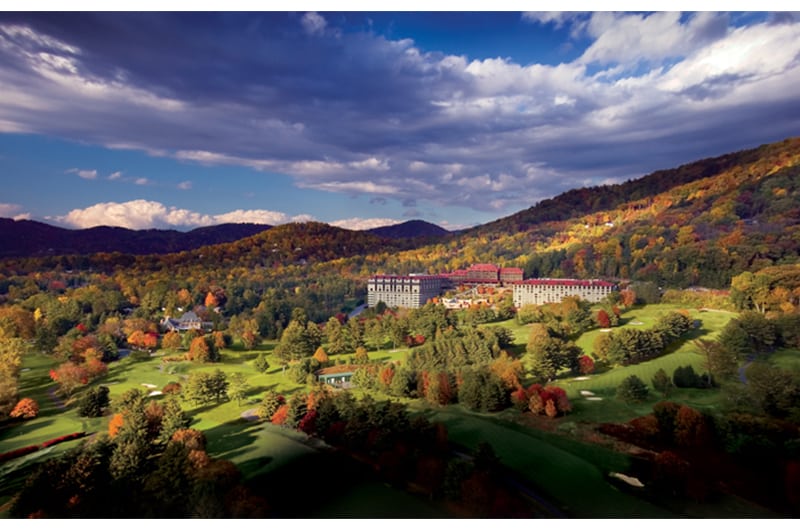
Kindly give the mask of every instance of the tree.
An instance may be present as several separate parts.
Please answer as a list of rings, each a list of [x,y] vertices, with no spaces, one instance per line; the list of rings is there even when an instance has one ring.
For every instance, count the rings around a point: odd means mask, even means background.
[[[324,365],[329,362],[329,358],[325,350],[320,346],[315,352],[313,358],[318,361],[320,365]]]
[[[229,398],[237,401],[237,405],[241,405],[241,402],[245,399],[250,388],[245,374],[237,372],[231,375],[228,393]]]
[[[85,366],[76,364],[70,361],[67,361],[56,368],[50,371],[50,376],[52,380],[58,383],[60,392],[64,395],[69,396],[73,394],[79,387],[84,386],[89,383],[90,377],[89,372]]]
[[[9,415],[12,418],[31,419],[37,417],[39,412],[39,407],[37,402],[31,398],[22,398],[15,406]]]
[[[365,324],[364,335],[365,343],[373,349],[380,349],[384,343],[385,333],[384,328],[380,320],[376,318],[368,320]]]
[[[197,404],[203,404],[215,401],[218,403],[227,397],[227,393],[229,384],[225,373],[218,369],[212,373],[200,372],[196,371],[190,373],[182,393],[184,398]]]
[[[79,402],[78,412],[79,416],[86,417],[98,417],[102,416],[105,410],[109,405],[109,388],[103,385],[88,389]]]
[[[342,354],[347,352],[347,343],[343,328],[340,321],[336,317],[332,317],[325,323],[325,332],[327,343],[327,350],[332,355]]]
[[[192,340],[188,351],[186,355],[186,359],[196,362],[204,363],[211,362],[216,362],[220,361],[219,350],[215,344],[215,340],[210,336],[199,336]]]
[[[256,411],[257,416],[262,419],[271,419],[280,406],[284,404],[284,398],[273,390],[267,390],[260,404]]]
[[[705,339],[697,339],[692,343],[696,348],[699,354],[705,356],[705,368],[715,381],[723,381],[732,379],[736,376],[738,365],[735,354],[724,347],[718,342]]]
[[[610,328],[611,322],[608,314],[604,309],[600,309],[597,314],[597,323],[599,327],[604,328]]]
[[[636,375],[631,375],[624,379],[622,383],[617,388],[616,394],[617,398],[629,403],[645,401],[649,392],[647,385]]]
[[[259,373],[265,373],[270,367],[270,365],[266,358],[265,354],[262,351],[254,361],[254,366]]]
[[[175,434],[179,431],[184,429],[188,429],[190,423],[190,419],[182,409],[176,398],[170,397],[164,404],[161,425],[161,429],[157,439],[160,443],[165,444],[172,440]]]
[[[652,379],[651,383],[655,390],[660,391],[663,397],[668,397],[673,387],[672,381],[663,368],[660,368],[655,374]]]
[[[181,348],[182,344],[182,339],[180,333],[176,331],[171,331],[164,335],[162,342],[162,347],[167,350],[176,351]]]
[[[354,362],[356,364],[368,364],[370,361],[369,356],[367,350],[363,346],[359,346],[355,351]]]

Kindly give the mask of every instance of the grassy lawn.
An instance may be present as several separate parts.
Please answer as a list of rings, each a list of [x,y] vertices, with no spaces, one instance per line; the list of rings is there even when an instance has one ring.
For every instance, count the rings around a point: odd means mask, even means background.
[[[589,461],[543,440],[537,432],[517,426],[504,425],[491,415],[483,415],[467,412],[458,405],[430,412],[431,419],[445,423],[451,440],[474,449],[480,442],[489,441],[503,464],[517,471],[528,481],[551,498],[562,509],[574,517],[593,518],[621,517],[626,518],[649,518],[668,517],[673,515],[658,507],[622,492],[605,480],[605,473]]]

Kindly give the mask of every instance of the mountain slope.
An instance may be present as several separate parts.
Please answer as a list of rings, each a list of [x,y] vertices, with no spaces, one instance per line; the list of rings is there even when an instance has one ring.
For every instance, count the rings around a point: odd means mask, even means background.
[[[101,252],[120,252],[128,254],[161,254],[184,251],[207,245],[229,242],[253,235],[271,228],[269,225],[249,224],[226,224],[200,228],[187,232],[181,232],[173,230],[133,230],[117,227],[95,227],[87,229],[73,230],[53,226],[40,222],[27,220],[15,221],[10,219],[0,218],[0,257],[79,254],[89,254]]]

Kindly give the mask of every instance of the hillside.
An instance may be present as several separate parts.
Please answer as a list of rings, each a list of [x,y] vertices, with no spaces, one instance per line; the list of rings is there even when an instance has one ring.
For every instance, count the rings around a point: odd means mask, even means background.
[[[165,254],[198,248],[204,246],[235,241],[268,230],[272,226],[257,224],[226,224],[198,228],[188,232],[181,232],[174,230],[133,230],[117,227],[95,227],[87,229],[73,230],[58,227],[35,221],[0,218],[0,257],[9,257],[80,254],[88,254],[104,252],[119,252],[136,255],[145,254]]]
[[[652,281],[664,286],[686,287],[694,285],[726,289],[734,275],[776,264],[797,262],[800,255],[800,137],[752,149],[687,164],[675,169],[660,171],[626,183],[573,190],[505,218],[452,235],[440,242],[395,255],[366,256],[364,268],[386,273],[433,272],[452,270],[482,261],[522,267],[526,277],[596,277]]]

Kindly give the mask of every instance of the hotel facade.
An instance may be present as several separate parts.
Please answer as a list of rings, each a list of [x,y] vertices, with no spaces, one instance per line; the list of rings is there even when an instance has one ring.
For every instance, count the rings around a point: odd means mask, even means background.
[[[612,283],[600,280],[554,279],[531,279],[513,283],[513,300],[516,308],[531,304],[536,305],[561,302],[565,297],[576,296],[593,304],[601,301],[610,294],[615,287]]]
[[[375,307],[379,302],[383,302],[389,307],[398,307],[419,308],[426,304],[428,300],[441,294],[445,278],[434,275],[412,275],[406,276],[384,275],[376,275],[369,279],[367,285],[367,307]]]

